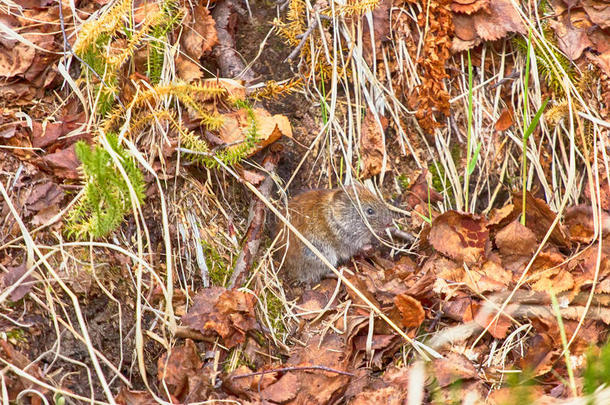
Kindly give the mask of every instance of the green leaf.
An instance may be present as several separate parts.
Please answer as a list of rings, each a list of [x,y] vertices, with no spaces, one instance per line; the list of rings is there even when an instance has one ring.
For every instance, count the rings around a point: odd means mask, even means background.
[[[545,99],[542,104],[541,106],[536,113],[532,121],[526,130],[523,137],[523,141],[526,142],[538,124],[539,121],[549,100]]]
[[[481,146],[481,142],[478,142],[478,143],[471,159],[469,162],[467,170],[469,177],[474,171],[478,158]]]

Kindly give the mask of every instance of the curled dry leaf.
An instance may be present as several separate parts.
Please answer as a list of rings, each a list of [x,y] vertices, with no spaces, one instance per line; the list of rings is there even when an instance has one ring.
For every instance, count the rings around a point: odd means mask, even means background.
[[[454,0],[451,4],[451,10],[456,13],[462,13],[470,15],[480,10],[485,10],[488,8],[490,0]]]
[[[202,56],[211,51],[214,46],[218,43],[218,39],[214,20],[206,7],[201,4],[191,7],[184,8],[186,15],[184,19],[184,31],[181,36],[180,41],[182,53],[178,54],[176,58],[176,66],[178,71],[179,77],[188,82],[198,79],[203,78],[203,71],[197,63]]]
[[[495,243],[502,255],[521,256],[526,256],[530,257],[536,249],[536,235],[528,228],[522,225],[518,220],[514,220],[498,232],[495,237]]]
[[[200,372],[203,364],[199,358],[194,342],[190,339],[186,339],[184,345],[175,347],[168,352],[163,354],[158,360],[157,369],[157,377],[158,381],[164,381],[174,396],[178,397],[186,387],[189,374]]]
[[[557,252],[547,252],[540,252],[535,258],[531,268],[529,281],[531,285],[532,290],[542,292],[552,291],[556,294],[569,290],[574,287],[574,281],[570,272],[566,269],[564,265],[566,261],[565,257],[561,254]]]
[[[252,111],[255,117],[257,134],[259,135],[259,142],[248,151],[247,155],[251,156],[268,145],[276,141],[282,136],[292,137],[292,131],[290,123],[286,116],[277,114],[272,115],[262,108],[254,108]],[[241,109],[234,112],[223,115],[224,123],[219,132],[219,136],[225,144],[232,145],[228,148],[239,148],[239,143],[245,139],[245,135],[252,124],[247,109]]]
[[[482,41],[494,41],[506,37],[510,32],[523,33],[527,33],[520,17],[511,0],[490,0],[483,5],[479,0],[468,4],[468,0],[463,0],[467,4],[451,3],[452,10],[456,13],[453,18],[456,29],[456,37],[453,38],[452,47],[452,52],[458,52],[472,48]]]
[[[43,157],[35,161],[40,167],[48,170],[58,177],[72,180],[76,180],[81,178],[79,167],[81,166],[81,161],[77,158],[73,144],[67,148],[59,150],[53,153],[44,155]]]
[[[148,405],[156,403],[155,399],[150,391],[144,391],[130,390],[125,386],[123,386],[115,398],[116,403],[120,405]]]
[[[194,297],[192,306],[182,320],[185,325],[197,330],[206,335],[217,333],[222,337],[226,346],[230,348],[244,342],[246,331],[258,329],[258,324],[256,320],[254,310],[255,298],[250,294],[234,290],[227,290],[221,287],[213,287],[204,289]]]
[[[566,210],[565,216],[564,225],[571,240],[580,243],[588,243],[592,242],[595,235],[595,227],[592,208],[590,205],[581,204],[576,206],[570,207]],[[610,215],[605,211],[601,211],[601,230],[603,235],[610,233]]]
[[[322,336],[314,336],[307,342],[306,346],[296,348],[287,362],[286,367],[323,366],[337,370],[346,371],[350,354],[341,337],[335,334],[326,334]],[[349,376],[317,370],[310,371],[290,371],[298,376],[301,386],[294,400],[296,404],[325,404],[336,394],[343,391],[346,384],[349,380]]]
[[[388,122],[387,117],[379,116],[379,122],[369,109],[365,116],[362,128],[362,132],[360,140],[360,150],[362,154],[362,159],[363,169],[362,178],[368,178],[377,175],[381,172],[383,165],[383,158],[386,152],[384,138],[384,132],[387,128]]]
[[[459,261],[463,261],[470,265],[474,264],[481,259],[484,255],[486,244],[488,240],[489,232],[486,226],[486,220],[481,216],[453,211],[449,211],[437,217],[433,222],[428,239],[430,244],[439,252],[451,258]]]
[[[295,398],[301,387],[301,379],[294,373],[286,373],[275,383],[268,386],[262,391],[261,395],[266,401],[270,401],[274,403],[284,403]]]

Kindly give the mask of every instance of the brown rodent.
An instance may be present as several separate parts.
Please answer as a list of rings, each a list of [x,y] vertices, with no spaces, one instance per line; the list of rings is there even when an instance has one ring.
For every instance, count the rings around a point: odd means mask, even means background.
[[[358,196],[356,200],[352,186],[348,186],[344,189],[340,188],[328,190],[314,190],[303,193],[291,199],[288,204],[289,219],[293,226],[319,250],[327,259],[334,266],[375,245],[378,239],[371,231],[367,225],[378,235],[383,234],[386,229],[392,226],[392,213],[381,200],[363,186],[355,186]],[[287,243],[283,270],[287,274],[289,281],[311,285],[318,282],[324,276],[333,272],[292,232],[286,232],[282,242]]]

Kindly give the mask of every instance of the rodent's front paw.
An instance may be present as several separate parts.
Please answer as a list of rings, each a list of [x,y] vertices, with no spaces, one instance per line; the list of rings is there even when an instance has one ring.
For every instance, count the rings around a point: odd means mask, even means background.
[[[366,244],[361,248],[360,253],[361,255],[367,257],[367,256],[371,256],[375,251],[375,246],[372,244]]]

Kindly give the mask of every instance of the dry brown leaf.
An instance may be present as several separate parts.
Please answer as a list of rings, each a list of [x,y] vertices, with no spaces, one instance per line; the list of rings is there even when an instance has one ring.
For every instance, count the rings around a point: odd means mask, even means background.
[[[185,18],[185,28],[181,38],[181,44],[184,52],[197,62],[205,53],[211,51],[212,47],[218,43],[217,33],[216,31],[215,22],[210,13],[204,5],[199,4],[195,6],[187,8],[187,14]]]
[[[463,41],[474,41],[477,37],[474,24],[474,20],[471,16],[467,16],[462,14],[456,14],[453,18],[454,30],[456,37]]]
[[[170,388],[173,394],[178,396],[177,391],[182,391],[187,382],[188,374],[199,372],[203,365],[197,353],[198,351],[194,343],[191,339],[186,339],[184,345],[175,347],[170,351],[162,355],[158,360],[157,377],[158,381],[164,381]]]
[[[445,387],[459,380],[474,378],[477,374],[476,370],[472,362],[463,355],[455,353],[448,353],[442,358],[433,360],[432,365],[434,373],[440,387]]]
[[[199,80],[203,78],[203,71],[201,67],[195,62],[194,62],[189,58],[181,54],[176,57],[175,63],[177,76],[184,81],[188,83],[194,82]]]
[[[257,133],[259,136],[259,141],[246,155],[251,156],[268,145],[274,142],[282,136],[292,137],[292,131],[290,123],[287,117],[283,115],[271,115],[265,109],[259,108],[255,108],[251,111],[254,113],[257,126]],[[239,148],[239,143],[245,139],[245,135],[250,127],[251,121],[247,109],[241,109],[224,115],[224,123],[218,134],[223,143],[231,145],[228,149]]]
[[[521,224],[518,220],[514,220],[497,233],[495,239],[495,243],[502,255],[514,255],[531,257],[537,246],[536,240],[536,236],[533,231]]]
[[[486,244],[488,240],[489,232],[486,227],[486,222],[483,217],[471,214],[462,213],[455,211],[448,211],[434,219],[428,239],[430,244],[438,251],[445,255],[456,260],[463,261],[470,265],[475,263],[481,259],[484,255]]]
[[[527,353],[520,362],[521,367],[532,371],[534,376],[539,376],[548,373],[553,367],[552,361],[557,349],[553,347],[552,339],[550,337],[547,333],[539,333],[529,340]]]
[[[587,31],[591,24],[583,11],[572,11],[569,13],[565,13],[560,21],[550,20],[549,23],[555,32],[558,39],[559,48],[563,51],[570,60],[575,60],[579,58],[585,49],[593,45],[588,36]]]
[[[602,29],[606,29],[610,28],[610,5],[608,1],[600,0],[582,0],[582,5],[584,9],[593,23],[599,25]]]
[[[536,234],[537,240],[542,240],[552,224],[555,218],[556,214],[550,209],[545,201],[535,197],[528,191],[526,194],[526,226]],[[551,232],[550,241],[560,247],[570,247],[571,243],[567,239],[562,228],[561,224],[557,224]],[[513,193],[513,201],[517,201],[520,203],[515,205],[513,212],[516,216],[521,214],[521,208],[522,194],[519,190]]]
[[[55,152],[45,155],[40,159],[35,160],[43,167],[51,171],[56,177],[63,178],[74,180],[81,179],[81,174],[79,168],[81,166],[81,162],[77,157],[74,148],[74,144],[69,147]]]
[[[394,303],[400,313],[403,327],[419,327],[423,322],[425,318],[425,312],[420,302],[414,298],[406,294],[399,294],[394,299]]]
[[[378,388],[374,390],[369,389],[358,393],[348,405],[368,405],[373,404],[396,405],[403,405],[407,394],[406,391],[389,385],[388,387]]]
[[[126,386],[123,386],[115,398],[116,403],[120,405],[152,405],[157,403],[154,397],[150,391],[137,391],[128,389]]]
[[[204,289],[194,297],[192,306],[186,315],[182,317],[182,323],[206,335],[217,333],[222,337],[225,345],[230,348],[244,342],[246,332],[250,330],[258,330],[258,325],[254,312],[255,298],[250,294],[234,290],[227,290],[221,287],[213,287]]]
[[[496,339],[505,339],[512,324],[510,318],[504,313],[512,313],[518,308],[518,304],[509,304],[501,315],[494,321],[496,317],[496,312],[489,307],[484,305],[478,310],[473,321],[483,328],[487,328],[488,332]]]
[[[295,373],[285,373],[278,381],[264,389],[261,394],[264,399],[276,403],[284,403],[295,398],[297,393],[301,387],[301,381]]]
[[[351,353],[346,347],[342,338],[336,334],[330,333],[323,336],[314,336],[307,342],[306,346],[295,348],[285,366],[292,367],[319,365],[339,370],[346,370]],[[294,400],[296,404],[327,404],[331,397],[342,391],[349,380],[348,376],[320,371],[313,372],[299,371],[294,371],[300,381],[301,387]]]
[[[485,10],[488,8],[490,0],[454,0],[451,4],[451,10],[456,13],[462,13],[470,15],[480,10]]]
[[[482,10],[474,14],[474,23],[478,36],[485,41],[494,41],[503,38],[509,33],[514,32],[524,34],[527,32],[522,22],[520,17],[511,0],[490,0],[488,12]]]
[[[595,234],[594,227],[592,206],[583,204],[567,208],[565,215],[564,225],[571,240],[580,243],[588,244],[592,242]],[[601,213],[602,234],[605,235],[610,232],[610,214],[603,210]]]
[[[380,174],[382,169],[385,152],[384,132],[387,127],[388,121],[384,116],[379,116],[380,123],[375,119],[375,115],[369,110],[364,118],[360,140],[360,150],[362,154],[362,161],[363,167],[362,178],[365,179]]]
[[[511,127],[514,123],[514,112],[511,107],[507,107],[501,112],[500,116],[496,122],[494,127],[496,131],[504,131]]]
[[[405,202],[407,209],[412,210],[419,204],[422,203],[426,205],[435,203],[443,200],[443,196],[433,188],[429,186],[426,178],[428,173],[428,172],[425,168],[422,173],[418,177],[415,182],[411,185],[409,189],[404,195],[406,195]],[[412,215],[412,217],[420,217],[417,215]]]

